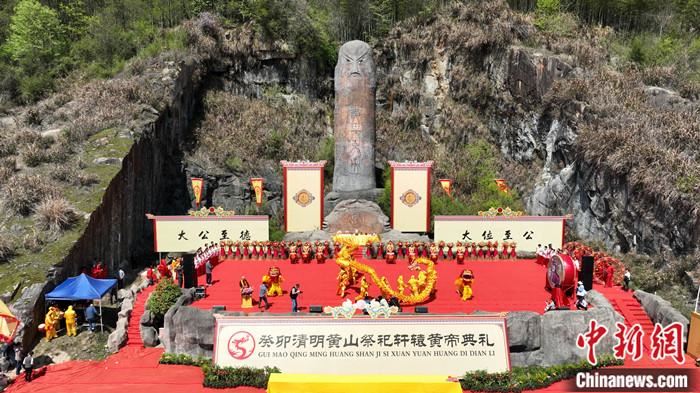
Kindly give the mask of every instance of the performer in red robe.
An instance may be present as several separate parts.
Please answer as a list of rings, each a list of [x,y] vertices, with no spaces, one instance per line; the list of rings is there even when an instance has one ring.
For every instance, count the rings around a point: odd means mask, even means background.
[[[490,254],[491,258],[496,259],[498,255],[498,242],[494,242],[491,246],[491,252]]]
[[[510,245],[510,256],[512,259],[516,259],[517,257],[516,248],[516,244],[515,242],[511,242]]]
[[[484,242],[480,242],[478,245],[477,257],[481,258],[484,257],[484,253],[483,248],[485,247],[485,243]]]
[[[227,256],[227,252],[226,243],[225,241],[221,241],[219,247],[220,245],[219,260],[221,261],[225,260]]]
[[[328,240],[326,240],[325,242],[324,240],[323,255],[325,259],[327,259],[331,257],[331,251],[330,244]]]
[[[456,262],[459,264],[463,264],[465,261],[465,249],[462,244],[461,242],[457,242],[456,247],[455,254],[456,252]]]
[[[392,264],[396,262],[396,256],[395,249],[394,245],[392,241],[390,241],[386,244],[385,261],[386,263],[390,263]]]
[[[244,241],[242,247],[242,253],[243,259],[249,259],[250,256],[249,243],[248,241]]]
[[[340,243],[336,243],[338,242],[334,243],[334,257],[338,258],[336,257],[339,255],[341,248],[341,247]]]
[[[289,254],[287,245],[285,241],[281,241],[279,245],[279,258],[282,259],[287,259]]]
[[[297,246],[296,244],[292,242],[289,246],[289,259],[292,264],[294,264],[298,262],[299,256],[298,258]]]
[[[438,258],[443,260],[446,259],[445,247],[445,243],[444,241],[440,241],[438,244]]]
[[[430,246],[429,251],[429,256],[430,260],[434,263],[437,263],[439,257],[440,251],[438,250],[438,246],[434,243],[433,242]]]
[[[368,241],[365,246],[365,258],[368,260],[373,259],[372,256],[372,243]]]
[[[414,261],[417,255],[416,254],[416,248],[415,243],[411,244],[410,244],[408,248],[408,262],[410,266]]]
[[[506,241],[505,240],[502,244],[501,258],[505,259],[508,258],[508,249],[509,243]]]
[[[325,263],[326,258],[324,254],[324,250],[325,248],[323,244],[319,242],[317,243],[316,249],[315,256],[317,263]]]
[[[450,260],[454,260],[454,255],[453,250],[454,244],[451,242],[447,243],[447,245],[448,250],[447,253],[447,259]]]
[[[609,263],[606,269],[606,276],[605,287],[613,287],[614,269],[613,265]]]
[[[384,246],[383,242],[379,242],[377,252],[376,259],[384,258]]]
[[[397,259],[402,258],[404,258],[406,255],[406,250],[402,242],[400,240],[397,244],[396,252],[397,256]]]
[[[301,253],[301,258],[303,263],[310,263],[311,261],[311,256],[312,250],[311,245],[308,241],[302,246]]]
[[[161,279],[166,278],[164,277],[169,277],[169,270],[166,263],[165,259],[161,259],[157,269],[158,269],[158,273],[160,274]]]

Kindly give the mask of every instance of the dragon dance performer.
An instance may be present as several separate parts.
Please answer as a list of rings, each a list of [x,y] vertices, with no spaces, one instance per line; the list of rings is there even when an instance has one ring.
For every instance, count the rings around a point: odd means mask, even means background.
[[[281,284],[284,280],[279,268],[275,266],[269,267],[268,274],[263,276],[262,281],[266,286],[268,288],[267,295],[271,297],[280,296],[283,294],[283,290]]]
[[[339,271],[337,278],[338,284],[337,295],[341,297],[345,297],[345,292],[350,285],[350,279],[346,270],[343,269]]]
[[[365,299],[368,295],[369,284],[363,274],[360,283],[360,292],[356,298],[355,299],[356,301]]]
[[[471,270],[465,269],[455,281],[455,285],[458,293],[463,301],[471,299],[473,295],[471,287],[474,281],[474,276]]]
[[[408,284],[410,288],[412,297],[413,296],[417,296],[420,292],[419,287],[419,280],[413,275],[411,275],[408,281]]]
[[[402,275],[399,275],[397,278],[397,292],[402,295],[405,289],[405,285],[404,280]]]

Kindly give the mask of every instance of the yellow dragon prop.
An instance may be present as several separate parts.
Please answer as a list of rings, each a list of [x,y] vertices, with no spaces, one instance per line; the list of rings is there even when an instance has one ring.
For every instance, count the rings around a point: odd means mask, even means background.
[[[366,245],[368,242],[372,243],[380,241],[379,235],[373,234],[369,235],[347,234],[337,234],[333,236],[333,241],[342,245],[342,247],[336,258],[336,262],[342,270],[349,272],[354,271],[360,272],[369,276],[374,284],[378,287],[385,298],[397,297],[402,305],[413,305],[425,302],[430,296],[434,290],[437,279],[437,273],[434,267],[434,263],[429,258],[416,258],[414,263],[426,266],[425,272],[426,276],[425,284],[421,291],[417,293],[408,295],[399,292],[390,287],[385,277],[379,277],[373,268],[355,260],[352,254],[358,247]]]

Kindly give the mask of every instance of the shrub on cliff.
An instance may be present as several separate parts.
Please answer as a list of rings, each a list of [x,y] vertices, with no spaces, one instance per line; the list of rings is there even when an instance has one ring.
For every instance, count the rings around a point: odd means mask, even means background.
[[[8,180],[3,189],[3,201],[6,207],[13,212],[22,215],[29,215],[40,202],[46,198],[57,197],[60,195],[59,190],[45,178],[37,175],[19,173]]]
[[[58,232],[72,228],[77,222],[79,217],[75,210],[65,198],[59,197],[51,197],[38,204],[35,210],[35,221],[41,229]]]
[[[159,318],[161,318],[167,313],[168,309],[174,305],[177,300],[181,295],[181,289],[169,278],[164,278],[157,285],[147,304],[147,309],[153,313]]]

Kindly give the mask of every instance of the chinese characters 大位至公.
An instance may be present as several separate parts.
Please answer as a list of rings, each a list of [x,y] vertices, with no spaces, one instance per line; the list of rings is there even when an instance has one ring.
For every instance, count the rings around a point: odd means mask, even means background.
[[[208,237],[209,231],[205,230],[201,231],[200,231],[199,235],[200,239],[204,240],[208,240]]]
[[[229,240],[228,233],[228,231],[224,229],[224,230],[221,231],[221,235],[220,240]]]
[[[178,235],[178,240],[189,240],[189,239],[185,237],[185,233],[182,229]]]
[[[482,232],[482,236],[483,240],[492,240],[493,238],[492,232],[490,230]]]
[[[526,231],[523,235],[524,238],[528,240],[532,240],[534,233],[533,231]]]
[[[506,230],[505,233],[505,237],[503,239],[504,241],[508,240],[512,240],[511,234],[511,230]]]

